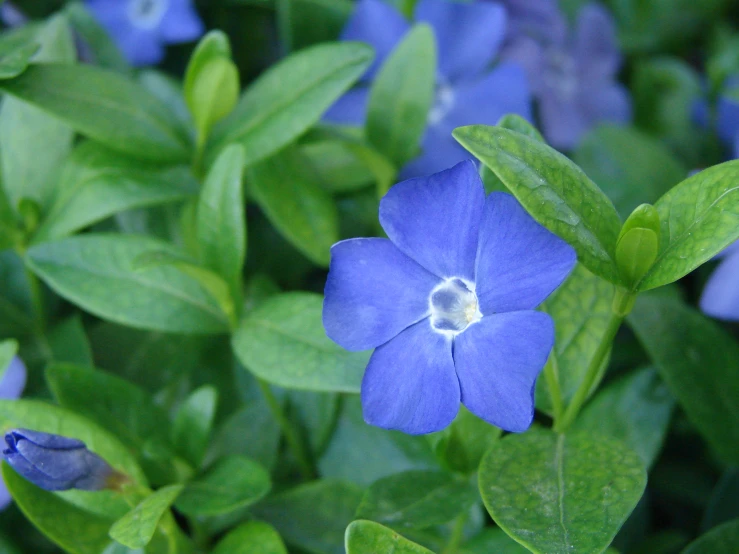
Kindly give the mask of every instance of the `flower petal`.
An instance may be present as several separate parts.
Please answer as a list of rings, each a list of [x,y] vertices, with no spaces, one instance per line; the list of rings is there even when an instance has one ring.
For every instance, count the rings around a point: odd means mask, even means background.
[[[470,154],[453,139],[451,132],[455,128],[445,124],[441,124],[434,126],[429,126],[423,138],[420,155],[412,160],[404,166],[399,173],[400,179],[408,179],[439,172],[469,158]]]
[[[576,253],[571,246],[535,221],[524,209],[514,197],[506,193],[493,192],[487,198],[480,228],[475,280],[480,310],[484,315],[533,309],[537,306],[564,281],[576,263]]]
[[[323,119],[331,123],[361,126],[365,120],[369,95],[369,87],[365,87],[359,86],[348,91],[335,102],[324,115]]]
[[[630,95],[627,89],[620,84],[615,82],[596,89],[584,88],[580,93],[583,112],[587,126],[592,126],[601,122],[609,122],[619,124],[627,124],[631,119],[632,112]]]
[[[621,64],[621,60],[616,33],[616,25],[609,11],[595,2],[584,6],[579,12],[575,36],[574,51],[577,65],[581,80],[586,83],[592,83],[613,79]]]
[[[5,372],[0,380],[0,399],[15,399],[19,398],[25,387],[27,375],[26,367],[20,358],[15,356],[11,361]]]
[[[329,274],[326,282],[323,309],[323,322],[327,335],[338,344],[349,350],[362,350],[376,347],[388,341],[409,326],[428,316],[429,308],[429,295],[439,280],[401,252],[388,239],[372,238],[361,238],[342,241],[332,247]]]
[[[204,32],[204,25],[199,16],[193,4],[192,0],[173,0],[169,2],[166,12],[163,15],[159,29],[160,34],[163,40],[168,43],[177,43],[193,41],[201,36]]]
[[[362,384],[361,394],[364,418],[367,423],[388,429],[396,429],[411,434],[420,434],[439,431],[451,423],[459,409],[460,392],[451,352],[451,339],[432,330],[428,320],[424,320],[408,328],[387,343],[377,348],[370,359]]]
[[[704,289],[700,301],[700,307],[702,311],[713,317],[730,320],[739,320],[739,253],[735,252],[726,257],[713,272]]]
[[[504,7],[496,3],[459,3],[446,0],[420,0],[415,9],[415,20],[421,22],[427,22],[434,29],[439,59],[439,73],[448,80],[453,81],[460,78],[472,78],[481,73],[494,59],[505,36],[506,28],[506,13]]]
[[[477,245],[478,228],[484,204],[484,188],[474,163],[468,159],[449,169],[429,176],[407,180],[393,186],[380,202],[379,216],[381,224],[388,236],[401,251],[434,274],[442,278],[461,277],[471,281],[474,276],[474,262]]]
[[[562,95],[557,91],[548,87],[543,89],[538,99],[539,113],[543,133],[546,139],[553,147],[563,150],[568,150],[574,148],[591,124],[586,119],[577,97],[571,98]]]
[[[409,23],[397,9],[380,0],[359,0],[355,6],[354,11],[342,31],[340,40],[366,42],[375,49],[375,60],[365,74],[365,79],[371,79],[387,57],[410,27]]]
[[[534,389],[536,378],[544,366],[554,343],[554,326],[550,316],[542,312],[522,311],[484,317],[456,337],[454,343],[454,361],[461,388],[461,402],[473,413],[484,420],[505,430],[513,432],[524,432],[531,424],[534,412]]]

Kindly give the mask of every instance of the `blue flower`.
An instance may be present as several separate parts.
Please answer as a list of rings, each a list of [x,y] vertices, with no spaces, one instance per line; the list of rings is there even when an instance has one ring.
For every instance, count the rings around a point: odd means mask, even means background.
[[[195,40],[203,34],[204,27],[193,5],[192,0],[85,0],[86,7],[108,31],[131,64],[138,66],[156,64],[164,57],[163,44],[178,43]]]
[[[0,380],[0,399],[16,399],[20,397],[25,387],[27,374],[25,365],[20,358],[16,356],[11,361],[5,372]],[[0,510],[3,510],[10,503],[12,499],[2,479],[0,479]]]
[[[414,21],[427,23],[433,29],[437,43],[438,65],[435,104],[428,114],[428,126],[421,145],[422,154],[403,168],[400,175],[407,177],[433,173],[465,159],[468,155],[452,138],[451,131],[456,127],[474,123],[494,125],[505,113],[517,113],[529,119],[531,110],[529,88],[522,68],[513,63],[503,63],[490,70],[491,65],[505,36],[506,18],[505,9],[497,3],[464,4],[442,0],[420,0],[415,8]],[[389,54],[410,28],[410,23],[393,7],[379,0],[359,0],[353,14],[342,32],[342,39],[367,42],[375,48],[376,58],[359,87],[350,91],[326,113],[326,120],[336,123],[359,125],[364,121],[369,91],[369,83]]]
[[[534,416],[534,383],[546,361],[555,339],[552,318],[534,309],[566,278],[577,260],[574,250],[565,242],[534,221],[511,194],[493,193],[487,197],[474,164],[469,160],[431,176],[406,180],[392,187],[380,202],[380,221],[389,238],[360,238],[341,241],[332,247],[322,319],[328,336],[348,351],[375,348],[362,381],[361,394],[365,421],[376,426],[417,434],[440,431],[454,419],[461,401],[470,411],[491,424],[516,433],[528,429]]]
[[[50,491],[67,490],[72,488],[91,491],[101,490],[107,487],[116,472],[101,458],[87,449],[82,441],[57,435],[23,429],[15,429],[6,433],[5,438],[7,447],[3,452],[6,461],[23,477],[39,487]]]
[[[570,149],[576,146],[584,133],[600,122],[627,123],[631,117],[631,102],[628,90],[617,82],[616,77],[621,65],[621,56],[618,48],[615,25],[609,11],[596,4],[588,4],[580,10],[573,36],[569,37],[558,29],[565,29],[563,15],[550,24],[553,31],[544,37],[524,34],[514,38],[503,54],[503,58],[519,62],[525,67],[538,103],[540,120],[545,137],[554,146],[561,149]]]
[[[700,301],[700,307],[702,311],[711,316],[721,319],[739,321],[739,242],[735,242],[724,250],[719,256],[722,260],[709,279],[703,291]]]

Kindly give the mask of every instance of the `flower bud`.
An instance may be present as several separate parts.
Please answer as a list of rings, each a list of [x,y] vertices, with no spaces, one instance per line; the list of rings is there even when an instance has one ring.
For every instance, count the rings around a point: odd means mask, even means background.
[[[616,250],[616,262],[626,286],[635,287],[651,268],[659,252],[660,224],[658,212],[655,207],[648,204],[642,204],[635,209],[623,225],[617,241]]]
[[[75,489],[94,491],[107,488],[116,473],[102,458],[88,450],[82,441],[57,435],[23,429],[14,429],[5,434],[7,447],[3,452],[5,459],[14,470],[30,482],[48,491]]]

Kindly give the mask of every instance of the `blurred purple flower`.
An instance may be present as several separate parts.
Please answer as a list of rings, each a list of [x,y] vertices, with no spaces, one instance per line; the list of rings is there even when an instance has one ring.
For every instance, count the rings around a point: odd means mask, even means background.
[[[26,383],[26,367],[20,358],[16,356],[11,361],[5,372],[0,380],[0,399],[15,399],[19,398],[23,391]],[[9,505],[12,499],[2,479],[0,477],[0,511]]]
[[[421,145],[422,154],[402,169],[401,176],[409,177],[432,173],[448,167],[468,157],[468,153],[452,139],[451,132],[455,127],[471,124],[495,124],[501,116],[507,113],[515,113],[530,119],[531,112],[529,87],[522,68],[514,63],[503,63],[489,70],[505,36],[506,20],[505,8],[497,3],[462,4],[444,0],[420,0],[415,8],[414,21],[427,23],[433,29],[437,43],[438,61],[436,100],[428,116],[428,126]],[[380,66],[410,28],[410,23],[393,7],[380,0],[359,0],[353,14],[342,32],[342,39],[367,42],[375,48],[376,58],[360,85],[343,96],[326,114],[325,119],[335,123],[359,125],[364,121],[370,84]]]
[[[561,42],[565,40],[567,31],[567,24],[564,15],[559,8],[557,0],[497,0],[505,6],[508,16],[508,28],[506,41],[509,45],[524,37],[535,40],[542,44],[548,44]]]
[[[519,62],[525,67],[535,96],[538,101],[541,124],[545,136],[552,145],[561,149],[570,149],[576,146],[583,134],[599,122],[627,123],[631,117],[631,102],[627,89],[615,81],[621,62],[614,21],[606,9],[596,4],[588,4],[580,10],[574,32],[570,37],[565,34],[564,18],[550,15],[552,32],[544,36],[527,33],[512,37],[503,54],[503,58]]]
[[[700,309],[710,316],[721,319],[739,321],[739,242],[735,242],[724,250],[719,256],[722,260],[709,279],[703,291],[700,301]]]
[[[736,144],[739,140],[739,102],[729,95],[723,95],[719,97],[716,107],[716,131],[720,139],[727,147],[731,149],[732,159],[739,158],[739,149]],[[705,100],[700,100],[695,103],[693,115],[696,122],[703,127],[709,127],[709,113],[708,102]],[[736,89],[739,85],[739,76],[734,76],[727,81],[726,87]]]
[[[445,428],[455,417],[461,401],[473,414],[508,431],[521,432],[530,426],[534,411],[534,385],[554,343],[553,321],[547,314],[533,310],[565,280],[577,260],[574,251],[567,243],[538,224],[510,194],[495,192],[487,197],[474,163],[469,159],[434,175],[404,181],[392,187],[380,202],[380,221],[389,238],[360,238],[341,241],[333,246],[323,309],[323,322],[328,336],[348,351],[375,348],[362,381],[361,394],[365,421],[376,426],[417,434],[434,432]]]
[[[156,64],[164,57],[164,44],[187,42],[197,39],[204,33],[204,27],[193,5],[192,0],[85,0],[86,6],[101,24],[110,34],[131,64],[139,66]]]

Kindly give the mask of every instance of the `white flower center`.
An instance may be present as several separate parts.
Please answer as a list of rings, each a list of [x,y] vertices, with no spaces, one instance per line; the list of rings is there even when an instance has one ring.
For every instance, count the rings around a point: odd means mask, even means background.
[[[169,0],[128,0],[128,7],[127,11],[129,18],[133,25],[141,29],[149,30],[157,27],[168,7]]]
[[[429,304],[431,315],[430,321],[433,329],[444,334],[455,335],[463,331],[470,325],[478,321],[483,317],[479,309],[474,284],[455,277],[445,281],[432,290],[429,299]]]
[[[543,74],[543,79],[545,84],[556,91],[559,96],[566,99],[572,99],[576,95],[578,86],[578,79],[576,63],[572,55],[559,49],[554,49],[548,56],[546,65]]]
[[[436,90],[436,94],[434,103],[428,115],[427,121],[429,125],[436,125],[445,118],[454,106],[455,102],[455,93],[453,88],[450,83],[443,80],[438,83]]]

